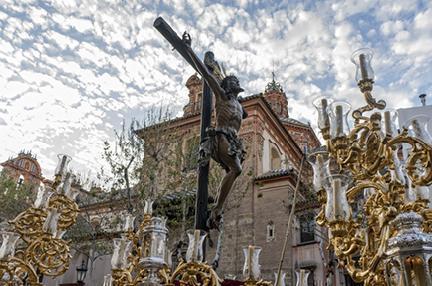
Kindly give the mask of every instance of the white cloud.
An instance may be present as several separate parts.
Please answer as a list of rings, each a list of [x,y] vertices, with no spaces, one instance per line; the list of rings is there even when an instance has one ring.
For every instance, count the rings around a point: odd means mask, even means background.
[[[375,70],[377,74],[376,97],[388,100],[390,105],[410,106],[414,93],[431,91],[432,6],[424,8],[416,0],[386,1],[370,0],[317,2],[306,9],[304,3],[293,1],[281,1],[276,5],[241,0],[223,4],[218,3],[206,4],[205,0],[174,0],[161,3],[152,1],[119,1],[102,2],[90,0],[77,1],[59,0],[47,4],[53,7],[47,10],[36,2],[22,2],[3,0],[0,15],[0,90],[0,134],[6,134],[0,148],[1,160],[25,148],[37,153],[47,175],[51,174],[55,164],[55,152],[67,152],[74,156],[77,168],[99,169],[103,140],[112,140],[112,128],[119,126],[121,120],[141,115],[149,105],[168,102],[180,110],[187,100],[187,90],[184,84],[193,71],[152,26],[153,20],[161,14],[179,35],[187,29],[193,37],[193,47],[200,56],[207,50],[213,50],[218,60],[224,63],[229,72],[237,73],[246,91],[244,96],[263,91],[273,70],[289,96],[290,116],[314,123],[311,113],[311,99],[321,93],[336,98],[349,98],[355,107],[365,103],[354,82],[354,67],[350,61],[351,52],[365,45],[376,49]]]

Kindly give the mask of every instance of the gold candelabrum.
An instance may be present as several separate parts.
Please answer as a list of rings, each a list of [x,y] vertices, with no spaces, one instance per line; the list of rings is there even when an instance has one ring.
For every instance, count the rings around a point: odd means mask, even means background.
[[[61,275],[69,268],[70,254],[69,241],[62,238],[67,229],[75,223],[79,210],[78,206],[75,201],[78,191],[74,181],[74,175],[68,171],[68,165],[71,159],[68,155],[59,155],[59,161],[55,173],[55,180],[51,188],[41,183],[38,190],[37,197],[32,207],[19,214],[16,218],[9,222],[12,231],[2,231],[2,244],[0,248],[0,285],[23,285],[40,286],[40,275],[54,277]]]
[[[111,274],[105,275],[103,286],[131,286],[154,285],[163,285],[174,286],[177,280],[180,285],[201,286],[219,286],[222,281],[218,276],[213,267],[203,260],[203,245],[207,232],[200,230],[187,230],[189,244],[184,258],[180,258],[178,265],[173,269],[170,253],[167,248],[167,236],[166,219],[152,216],[152,201],[148,200],[145,203],[143,220],[136,231],[134,231],[134,217],[130,215],[126,216],[122,237],[114,239],[114,249],[111,262],[112,268]],[[250,246],[244,250],[245,258],[244,272],[245,278],[244,284],[250,286],[271,286],[270,282],[263,281],[260,277],[259,255],[261,247]]]
[[[327,148],[309,155],[309,160],[314,170],[314,187],[318,192],[322,204],[322,208],[316,219],[319,225],[329,227],[330,246],[334,251],[340,263],[356,282],[362,282],[366,285],[377,285],[432,286],[432,256],[432,152],[431,139],[424,125],[425,118],[414,117],[396,129],[396,113],[391,111],[379,112],[374,109],[383,110],[387,104],[383,101],[377,101],[372,97],[373,79],[373,71],[370,64],[373,55],[369,49],[361,49],[353,53],[352,60],[357,66],[356,79],[367,104],[352,112],[354,127],[349,129],[347,119],[350,108],[346,102],[330,102],[325,98],[316,99],[314,104],[318,112],[318,125],[326,142]],[[338,169],[332,175],[330,169]]]

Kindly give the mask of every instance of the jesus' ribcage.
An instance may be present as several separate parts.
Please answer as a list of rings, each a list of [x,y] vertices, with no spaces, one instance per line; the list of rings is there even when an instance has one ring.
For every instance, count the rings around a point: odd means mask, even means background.
[[[237,132],[239,131],[241,123],[242,115],[242,109],[241,105],[236,98],[232,98],[224,100],[220,98],[216,98],[216,115],[217,127],[222,128],[233,128]]]

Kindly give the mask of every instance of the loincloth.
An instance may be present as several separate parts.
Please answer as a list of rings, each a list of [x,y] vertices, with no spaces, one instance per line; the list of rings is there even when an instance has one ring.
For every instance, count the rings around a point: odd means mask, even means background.
[[[234,129],[230,128],[218,128],[210,127],[206,129],[207,133],[207,137],[201,144],[199,154],[200,152],[200,157],[199,164],[207,164],[211,158],[221,165],[226,171],[230,171],[228,167],[219,156],[219,144],[218,140],[219,136],[224,136],[229,144],[228,151],[228,155],[234,158],[238,158],[241,164],[245,159],[246,152],[245,152],[242,140],[238,137],[237,133]]]

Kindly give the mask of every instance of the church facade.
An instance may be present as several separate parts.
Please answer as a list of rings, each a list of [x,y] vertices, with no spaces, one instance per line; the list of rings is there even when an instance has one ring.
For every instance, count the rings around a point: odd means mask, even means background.
[[[242,174],[237,180],[228,198],[224,214],[224,235],[218,271],[221,277],[241,279],[241,275],[244,261],[242,248],[252,244],[262,247],[261,256],[261,271],[265,279],[272,280],[280,262],[282,250],[286,239],[288,247],[282,266],[288,285],[295,285],[294,271],[302,268],[310,271],[310,285],[323,285],[326,278],[328,254],[324,247],[325,231],[314,224],[314,218],[318,206],[310,185],[312,172],[308,164],[304,163],[301,179],[299,201],[296,207],[293,229],[286,235],[288,213],[292,206],[292,198],[301,166],[301,161],[306,151],[319,147],[320,143],[311,126],[288,116],[288,99],[281,86],[273,79],[261,93],[239,99],[249,116],[243,121],[239,134],[243,141],[247,153]],[[182,134],[183,143],[188,142],[199,135],[202,92],[202,81],[196,74],[187,79],[186,85],[189,91],[189,101],[185,107],[183,117],[172,120],[170,127]],[[210,262],[215,249],[209,248],[207,258]],[[210,237],[215,238],[217,234],[212,232]]]
[[[42,182],[45,182],[46,180],[42,175],[41,167],[35,155],[30,152],[20,151],[17,157],[11,158],[4,162],[0,164],[3,168],[4,173],[5,172],[17,182],[17,185],[28,183],[32,185],[38,185]]]

